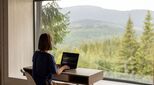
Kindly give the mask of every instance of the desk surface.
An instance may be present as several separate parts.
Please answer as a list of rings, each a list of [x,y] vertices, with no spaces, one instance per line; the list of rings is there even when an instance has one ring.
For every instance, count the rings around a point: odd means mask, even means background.
[[[102,72],[101,70],[90,69],[84,68],[76,68],[78,69],[73,69],[67,70],[61,73],[66,74],[74,75],[85,76],[91,76],[97,73]]]
[[[83,68],[79,68],[75,69],[65,70],[66,71],[62,72],[62,74],[58,76],[54,76],[54,80],[65,81],[65,82],[76,83],[89,85],[93,85],[94,82],[95,84],[95,82],[103,79],[103,74],[102,70],[91,69]],[[31,67],[27,67],[23,68],[23,69],[31,74],[32,72],[32,67],[30,66]]]

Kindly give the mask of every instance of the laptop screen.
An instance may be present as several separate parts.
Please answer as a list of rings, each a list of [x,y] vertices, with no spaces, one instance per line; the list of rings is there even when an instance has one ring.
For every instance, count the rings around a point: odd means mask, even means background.
[[[61,63],[62,67],[63,65],[67,65],[70,66],[70,69],[74,69],[77,68],[78,59],[79,55],[78,53],[75,53],[63,52]]]

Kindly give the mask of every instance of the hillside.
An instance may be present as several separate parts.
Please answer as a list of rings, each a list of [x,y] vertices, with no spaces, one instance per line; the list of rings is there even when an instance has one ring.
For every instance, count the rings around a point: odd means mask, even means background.
[[[147,12],[147,10],[138,10],[122,11],[114,10],[104,9],[100,7],[92,6],[72,6],[74,7],[69,7],[65,8],[62,10],[63,12],[70,11],[70,20],[71,22],[75,22],[77,21],[90,19],[91,20],[101,20],[99,21],[114,23],[120,25],[125,25],[127,20],[128,20],[128,18],[130,15],[134,23],[135,28],[136,27],[141,27],[143,26],[144,18]],[[154,12],[152,12],[152,16],[154,17]]]

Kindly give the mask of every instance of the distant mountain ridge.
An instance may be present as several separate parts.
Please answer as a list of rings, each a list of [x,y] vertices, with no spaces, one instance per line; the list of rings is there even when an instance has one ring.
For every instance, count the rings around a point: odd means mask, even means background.
[[[71,7],[63,8],[61,11],[64,13],[70,11],[69,18],[70,16],[70,26],[69,24],[70,29],[70,33],[65,37],[64,41],[65,45],[68,44],[77,45],[78,43],[82,43],[82,41],[86,41],[90,40],[97,41],[105,39],[113,38],[114,37],[118,37],[124,34],[125,27],[129,17],[130,16],[134,24],[134,26],[135,32],[137,36],[140,36],[143,31],[144,21],[145,17],[147,13],[147,10],[140,10],[122,11],[114,10],[104,9],[100,7],[90,6],[75,6]],[[154,13],[152,10],[152,16],[154,19]]]
[[[145,17],[147,13],[147,10],[136,10],[124,11],[112,10],[108,9],[104,9],[100,7],[94,6],[82,5],[84,6],[75,6],[71,7],[63,8],[62,12],[63,10],[63,12],[70,11],[70,19],[71,23],[78,22],[76,21],[89,20],[96,20],[106,22],[113,23],[115,24],[124,26],[125,25],[127,21],[129,16],[130,16],[133,22],[135,27],[139,27],[139,28],[143,27]],[[150,12],[152,13],[152,17],[154,18],[154,11]]]

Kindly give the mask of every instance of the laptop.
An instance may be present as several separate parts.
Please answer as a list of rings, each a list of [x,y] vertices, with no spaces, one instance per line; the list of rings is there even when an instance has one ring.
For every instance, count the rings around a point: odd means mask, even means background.
[[[79,55],[78,53],[77,53],[63,52],[61,62],[61,66],[66,65],[67,65],[71,68],[69,69],[76,69],[77,67]]]

